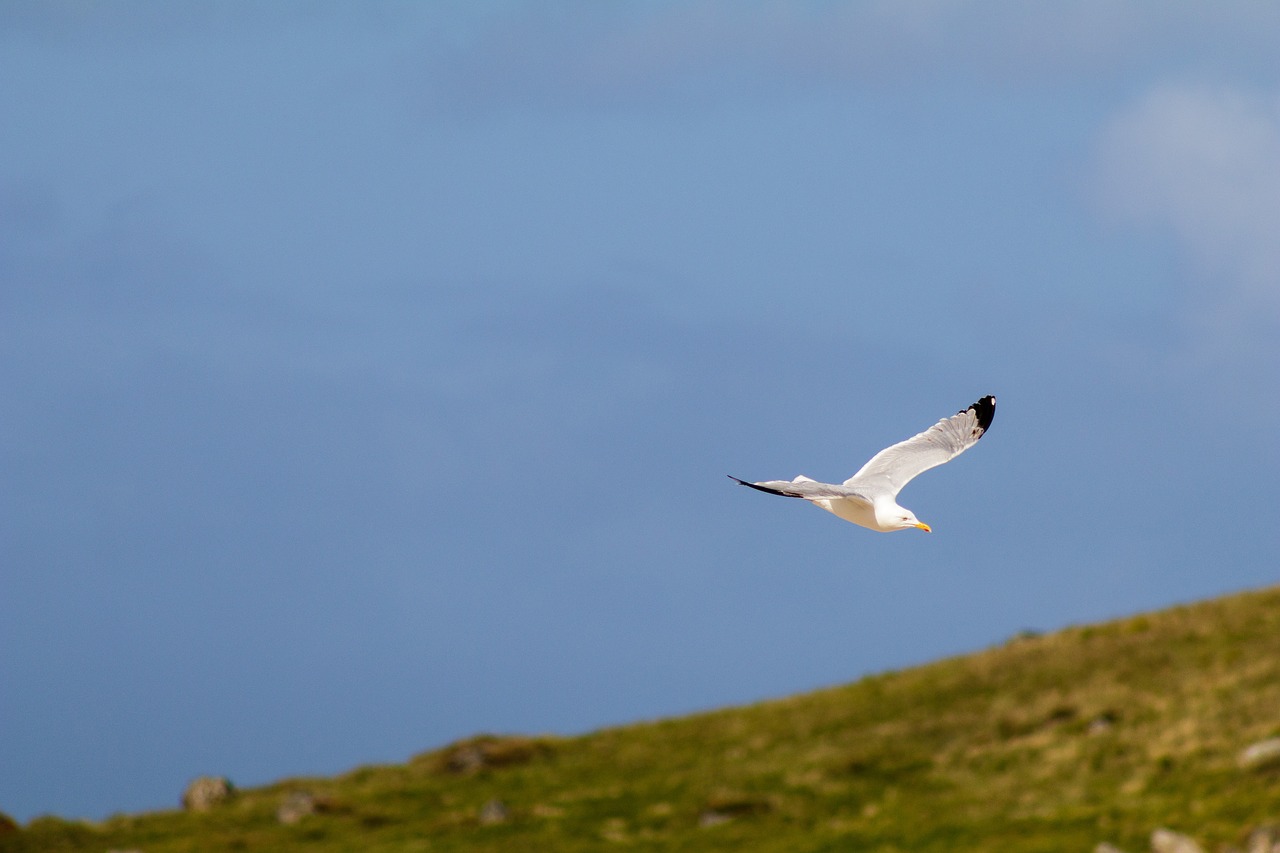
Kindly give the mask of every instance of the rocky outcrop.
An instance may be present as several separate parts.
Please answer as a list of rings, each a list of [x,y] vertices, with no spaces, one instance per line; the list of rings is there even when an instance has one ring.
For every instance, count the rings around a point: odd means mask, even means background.
[[[1280,853],[1280,824],[1269,823],[1254,828],[1249,834],[1248,839],[1243,850],[1234,846],[1225,846],[1218,848],[1223,853]],[[1192,837],[1164,828],[1159,828],[1153,832],[1150,841],[1150,853],[1204,853],[1203,849]],[[1093,853],[1125,853],[1121,849],[1108,842],[1101,842],[1095,846]]]
[[[282,824],[291,825],[296,824],[306,817],[317,812],[317,804],[315,798],[310,794],[304,791],[295,791],[286,795],[277,809],[277,820]]]
[[[1257,828],[1250,833],[1244,853],[1280,853],[1280,826],[1271,825]]]
[[[537,758],[550,754],[552,748],[550,739],[517,736],[503,737],[488,735],[481,735],[476,737],[454,743],[437,753],[424,754],[415,758],[414,763],[426,762],[444,772],[462,775],[472,775],[481,771],[527,763]]]
[[[234,787],[229,780],[224,777],[206,777],[199,777],[191,782],[183,793],[181,802],[184,809],[193,812],[206,812],[231,798],[234,792]]]
[[[1152,853],[1204,853],[1203,849],[1189,836],[1164,828],[1158,828],[1152,834],[1150,844]]]
[[[1203,849],[1189,836],[1164,828],[1158,828],[1152,834],[1150,843],[1152,853],[1204,853]]]
[[[478,820],[481,825],[492,825],[505,822],[509,817],[509,810],[501,800],[493,799],[486,802],[482,807],[479,813]]]
[[[1238,756],[1238,764],[1243,769],[1252,770],[1273,768],[1280,767],[1280,737],[1275,737],[1257,742],[1244,749]]]

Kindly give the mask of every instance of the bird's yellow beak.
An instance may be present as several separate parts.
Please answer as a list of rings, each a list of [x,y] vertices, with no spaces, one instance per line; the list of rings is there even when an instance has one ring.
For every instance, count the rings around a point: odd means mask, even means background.
[[[926,532],[931,532],[930,526],[922,522],[917,522],[914,526]]]

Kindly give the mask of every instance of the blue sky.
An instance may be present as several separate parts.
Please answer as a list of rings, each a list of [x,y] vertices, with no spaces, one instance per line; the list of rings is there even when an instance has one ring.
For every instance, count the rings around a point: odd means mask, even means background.
[[[689,3],[642,4],[7,3],[0,12],[0,518],[0,809],[20,819],[173,807],[190,777],[219,773],[243,785],[400,759],[477,731],[570,732],[789,694],[998,643],[1022,628],[1053,629],[1276,582],[1278,449],[1268,436],[1280,382],[1280,12],[1271,3]],[[994,427],[974,451],[910,484],[900,499],[936,532],[877,535],[802,505],[738,489],[724,477],[844,479],[873,453],[990,392],[1000,399]]]

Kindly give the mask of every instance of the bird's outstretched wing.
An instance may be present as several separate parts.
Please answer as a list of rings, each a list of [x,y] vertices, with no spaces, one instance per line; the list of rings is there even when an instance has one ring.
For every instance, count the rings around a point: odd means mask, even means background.
[[[802,476],[790,481],[774,481],[750,482],[728,475],[732,479],[739,484],[768,493],[789,497],[800,498],[812,501],[828,499],[846,499],[870,504],[870,500],[858,490],[847,485],[841,485],[821,483]]]
[[[865,490],[872,493],[887,491],[895,497],[903,486],[922,472],[945,463],[976,444],[991,424],[995,409],[995,396],[986,396],[955,415],[941,420],[928,429],[906,440],[886,448],[875,455],[855,474],[843,483],[845,487]]]

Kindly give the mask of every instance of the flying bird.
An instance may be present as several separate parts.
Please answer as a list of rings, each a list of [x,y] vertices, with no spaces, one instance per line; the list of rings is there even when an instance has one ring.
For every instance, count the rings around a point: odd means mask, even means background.
[[[888,532],[913,528],[931,532],[931,527],[919,520],[912,511],[897,504],[896,497],[906,484],[922,472],[946,463],[978,442],[993,421],[996,397],[987,395],[953,416],[941,420],[923,432],[882,450],[870,459],[857,473],[840,485],[821,483],[802,475],[791,481],[748,482],[729,475],[736,483],[771,494],[805,499],[845,520],[879,532]]]

